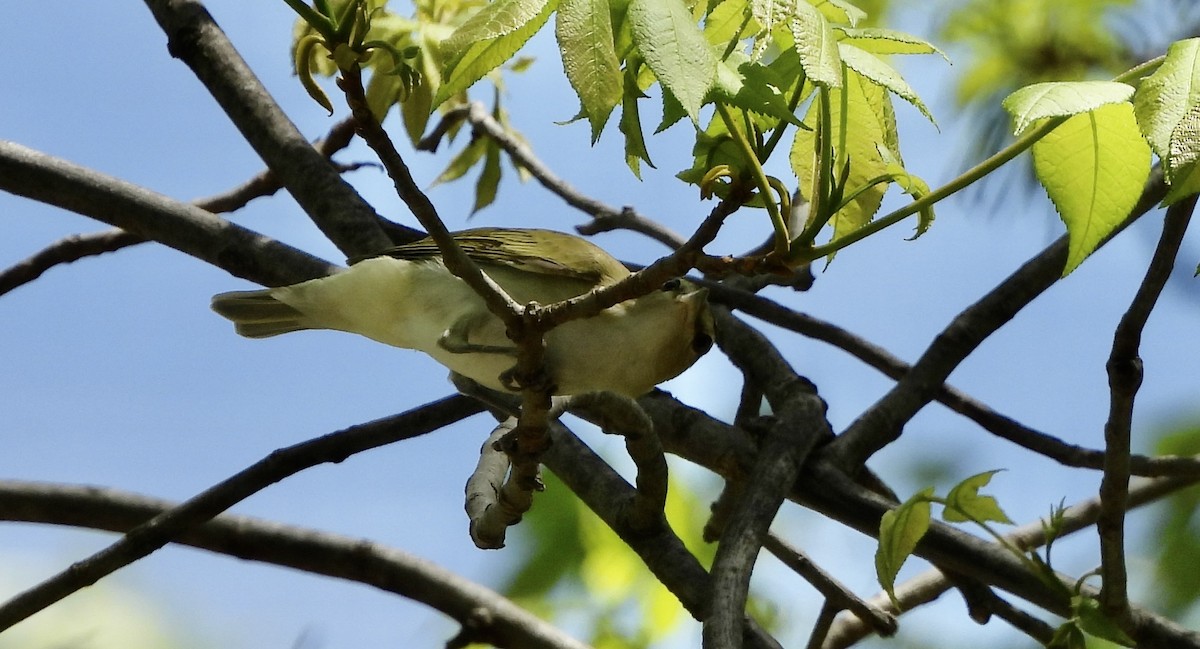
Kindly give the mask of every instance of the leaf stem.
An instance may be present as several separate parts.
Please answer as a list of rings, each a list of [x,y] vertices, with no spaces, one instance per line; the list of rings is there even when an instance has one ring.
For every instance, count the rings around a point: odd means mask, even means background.
[[[717,102],[715,106],[730,135],[741,151],[747,163],[749,170],[770,217],[772,225],[776,234],[776,251],[780,253],[786,252],[788,239],[787,227],[771,189],[769,181],[762,167],[758,156],[745,133],[740,130],[725,104]]]

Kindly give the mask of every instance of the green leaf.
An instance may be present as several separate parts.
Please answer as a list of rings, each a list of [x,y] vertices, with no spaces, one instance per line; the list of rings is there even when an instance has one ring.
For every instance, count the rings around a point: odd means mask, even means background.
[[[475,138],[458,154],[454,157],[443,172],[433,181],[433,185],[454,181],[462,177],[483,157],[487,150],[487,138]]]
[[[678,99],[693,122],[698,122],[700,107],[715,81],[717,59],[703,34],[681,0],[631,0],[628,11],[634,42],[649,68],[664,87]]]
[[[495,0],[484,6],[455,30],[452,35],[441,44],[441,49],[448,59],[457,58],[465,49],[480,42],[494,40],[517,32],[543,14],[547,4],[547,0]]]
[[[850,44],[838,43],[838,49],[841,59],[848,67],[875,84],[882,86],[904,99],[914,106],[928,119],[936,125],[934,118],[915,92],[894,67],[872,54]]]
[[[1191,107],[1186,115],[1178,124],[1172,133],[1170,141],[1171,187],[1163,201],[1163,205],[1170,205],[1184,198],[1200,191],[1200,104]]]
[[[607,0],[561,0],[556,20],[556,33],[566,75],[579,97],[583,111],[591,123],[593,143],[597,140],[612,110],[621,101],[622,83],[620,67],[614,46],[611,18]]]
[[[1077,595],[1072,598],[1071,607],[1079,627],[1088,634],[1127,647],[1136,647],[1136,642],[1125,633],[1116,622],[1102,611],[1097,600],[1083,595]]]
[[[846,92],[845,138],[845,150],[837,152],[834,168],[839,170],[848,158],[851,172],[847,179],[847,190],[854,190],[879,177],[889,174],[888,163],[881,157],[877,143],[884,143],[889,151],[896,151],[894,124],[888,92],[880,86],[866,81],[854,71],[848,71],[846,87],[830,89],[830,103],[833,109],[831,130],[835,138],[842,129],[843,116],[837,108],[842,104],[841,93]],[[841,209],[832,219],[834,240],[863,226],[871,220],[880,207],[887,186],[881,182],[858,194],[851,203]],[[812,196],[816,167],[814,154],[817,134],[814,130],[801,130],[796,132],[790,155],[791,166],[799,181],[799,186],[806,196]],[[803,121],[811,129],[816,129],[819,117],[819,102],[813,100]]]
[[[894,581],[901,567],[930,526],[930,505],[929,500],[934,490],[930,487],[919,492],[897,507],[885,513],[880,523],[879,545],[875,558],[877,577],[881,585],[895,604]]]
[[[807,128],[795,115],[780,90],[785,84],[771,69],[757,62],[745,60],[745,55],[735,52],[729,59],[718,64],[718,73],[715,89],[725,104],[764,115],[799,126]]]
[[[1133,87],[1123,83],[1107,81],[1077,81],[1073,82],[1048,82],[1029,85],[1010,94],[1001,104],[1015,118],[1015,135],[1021,135],[1033,122],[1045,118],[1078,115],[1106,105],[1127,102],[1134,92]]]
[[[867,16],[866,12],[846,0],[809,0],[811,4],[819,10],[827,19],[854,26]]]
[[[537,0],[544,3],[540,12],[518,28],[499,37],[470,43],[460,50],[447,67],[445,78],[434,98],[434,106],[440,105],[448,98],[464,91],[488,73],[506,62],[543,26],[557,6],[557,0]]]
[[[880,143],[876,147],[880,157],[886,167],[886,173],[901,190],[915,199],[919,199],[931,192],[928,183],[918,176],[907,171],[898,157]],[[914,233],[908,240],[914,240],[926,233],[936,219],[933,204],[920,209],[918,213],[918,223]]]
[[[1179,126],[1200,103],[1200,39],[1193,38],[1173,43],[1168,49],[1164,62],[1154,73],[1142,81],[1134,96],[1134,105],[1138,123],[1150,146],[1164,163],[1168,180],[1174,183],[1176,167],[1187,167],[1186,163],[1178,165],[1172,147],[1174,136]],[[1193,141],[1188,149],[1200,148],[1200,143]]]
[[[977,474],[962,481],[953,487],[947,496],[942,518],[948,522],[961,522],[972,521],[981,522],[994,521],[1006,524],[1013,523],[1002,510],[993,496],[979,496],[979,489],[987,485],[998,470],[994,470]]]
[[[866,28],[836,27],[847,37],[839,43],[850,44],[877,55],[904,54],[938,54],[948,61],[948,56],[934,45],[918,37],[902,32],[890,29],[873,27]]]
[[[1050,641],[1047,645],[1047,649],[1087,649],[1087,644],[1086,639],[1082,631],[1074,621],[1068,621],[1056,629]]]
[[[1032,146],[1035,171],[1067,227],[1069,238],[1069,250],[1064,276],[1076,268],[1129,214],[1140,195],[1150,170],[1150,149],[1139,133],[1131,105],[1122,103],[1107,105],[1070,118]]]
[[[841,62],[835,37],[825,17],[816,9],[802,0],[795,0],[790,27],[804,72],[816,84],[832,88],[840,87],[842,82]]]
[[[433,106],[432,101],[433,97],[430,83],[423,82],[416,85],[407,99],[399,105],[406,131],[412,143],[419,142],[425,131]]]
[[[627,164],[636,177],[640,178],[640,162],[643,161],[653,169],[653,164],[649,157],[644,138],[637,100],[643,96],[638,86],[636,69],[637,65],[629,64],[624,75],[624,89],[622,97],[622,111],[619,123],[619,129],[625,137],[625,158]]]
[[[499,146],[488,137],[484,164],[481,174],[476,183],[475,200],[471,213],[472,215],[494,202],[501,178],[500,151]]]
[[[709,43],[716,47],[723,48],[734,40],[751,36],[753,28],[746,20],[747,3],[743,0],[721,0],[709,14],[705,20],[703,32]]]

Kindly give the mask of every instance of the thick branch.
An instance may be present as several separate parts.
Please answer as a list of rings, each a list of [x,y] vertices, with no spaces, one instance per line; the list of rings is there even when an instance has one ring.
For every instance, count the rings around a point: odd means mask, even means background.
[[[268,93],[200,2],[193,0],[144,0],[168,38],[168,52],[188,65],[222,108],[241,134],[328,238],[349,256],[379,252],[393,243],[385,234],[375,211],[340,175],[337,169],[308,142]]]
[[[1060,278],[1066,259],[1068,239],[1065,235],[1025,264],[977,302],[960,313],[937,337],[904,378],[883,397],[864,412],[829,447],[829,452],[839,465],[845,467],[861,466],[872,454],[898,438],[904,425],[922,408],[933,399],[952,371],[989,336],[1010,320],[1031,301],[1050,287]],[[1156,205],[1165,191],[1161,173],[1156,171],[1151,177],[1137,206],[1112,236]]]
[[[484,618],[490,621],[485,628],[475,630],[485,641],[513,649],[588,649],[582,644],[495,592],[413,555],[364,540],[242,516],[223,514],[182,533],[174,542],[245,560],[257,561],[365,584],[429,605],[466,625]],[[179,507],[177,503],[106,489],[0,480],[0,519],[80,527],[123,533]]]
[[[273,452],[265,458],[174,508],[170,509],[139,525],[113,544],[0,605],[0,632],[5,629],[121,568],[156,551],[187,530],[206,521],[251,495],[295,473],[322,463],[338,463],[356,453],[433,431],[480,411],[482,406],[468,398],[456,395],[401,414],[352,427]]]
[[[279,286],[330,274],[337,268],[313,256],[220,218],[206,211],[121,180],[33,150],[11,142],[0,141],[0,189],[96,219],[140,236],[157,241],[241,277],[268,286]]]
[[[1110,413],[1104,429],[1106,448],[1103,476],[1099,490],[1102,506],[1097,526],[1100,542],[1102,586],[1101,605],[1107,614],[1123,626],[1129,624],[1129,607],[1124,549],[1124,519],[1130,474],[1130,441],[1134,400],[1143,378],[1143,369],[1139,351],[1143,329],[1171,273],[1196,202],[1194,197],[1176,204],[1168,209],[1160,240],[1143,280],[1129,308],[1119,321],[1107,365],[1110,390]]]

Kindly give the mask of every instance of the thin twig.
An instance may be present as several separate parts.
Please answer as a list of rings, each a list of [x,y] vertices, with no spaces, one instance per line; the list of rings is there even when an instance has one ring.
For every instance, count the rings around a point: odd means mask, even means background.
[[[481,446],[480,459],[465,486],[465,508],[469,521],[469,534],[476,546],[482,549],[499,549],[504,547],[507,528],[520,521],[523,513],[528,511],[531,503],[524,501],[527,492],[515,489],[505,479],[511,464],[507,454],[498,448],[499,441],[516,427],[516,417],[510,417],[498,425]]]
[[[589,649],[581,643],[497,593],[419,557],[371,541],[239,515],[221,514],[184,532],[172,541],[242,560],[257,561],[372,586],[430,606],[464,625],[487,618],[486,626],[475,626],[476,637],[499,647],[528,647],[532,649]],[[123,533],[180,506],[176,503],[106,488],[0,480],[0,520],[62,525]]]
[[[307,253],[230,222],[207,211],[113,177],[45,154],[11,142],[0,140],[0,189],[89,217],[176,249],[240,277],[268,286],[284,285],[331,274],[337,267]]]
[[[795,311],[767,298],[720,284],[705,282],[710,291],[710,300],[724,305],[766,322],[837,347],[894,380],[900,380],[912,369],[910,365],[882,348],[838,326],[807,314]],[[1103,468],[1104,452],[1068,443],[1057,437],[1029,427],[996,411],[950,384],[944,383],[935,396],[937,401],[974,422],[990,433],[1069,467],[1099,469]],[[1136,454],[1131,456],[1131,473],[1149,477],[1175,475],[1200,475],[1200,458],[1185,456],[1168,456],[1152,457]]]
[[[1139,352],[1142,334],[1149,317],[1171,273],[1196,202],[1195,196],[1170,206],[1164,221],[1162,235],[1143,279],[1128,310],[1123,315],[1116,328],[1111,352],[1107,364],[1110,392],[1110,413],[1104,428],[1106,448],[1103,476],[1099,491],[1102,507],[1097,526],[1100,542],[1102,586],[1100,602],[1105,612],[1124,628],[1130,625],[1130,613],[1124,552],[1124,519],[1130,474],[1130,441],[1134,400],[1143,378],[1143,368]]]
[[[989,336],[1006,323],[1031,301],[1059,280],[1066,260],[1067,239],[1065,235],[1025,264],[977,302],[963,311],[941,332],[904,377],[887,394],[866,410],[827,448],[830,453],[842,467],[858,467],[877,451],[898,438],[904,425],[922,408],[933,400],[951,372]],[[1110,236],[1114,236],[1157,204],[1165,190],[1160,171],[1151,174],[1141,198],[1130,215]]]
[[[18,622],[127,565],[156,551],[187,530],[210,519],[253,494],[297,472],[324,463],[338,463],[356,453],[427,433],[479,412],[482,406],[468,398],[456,395],[400,414],[352,427],[272,452],[270,455],[175,507],[162,513],[132,529],[116,542],[48,579],[0,604],[0,631],[6,630]]]

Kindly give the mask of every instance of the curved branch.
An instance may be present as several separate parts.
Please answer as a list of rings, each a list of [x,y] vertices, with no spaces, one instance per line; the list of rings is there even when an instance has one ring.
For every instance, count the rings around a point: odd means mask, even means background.
[[[187,64],[225,112],[242,135],[326,236],[348,256],[377,252],[393,244],[380,226],[380,219],[373,208],[340,176],[337,169],[308,142],[268,93],[202,4],[193,0],[144,0],[166,35],[170,54]]]
[[[827,449],[841,467],[860,467],[872,454],[898,438],[905,423],[933,399],[952,371],[988,337],[1011,319],[1024,307],[1060,279],[1066,259],[1068,238],[1064,236],[1030,260],[977,302],[963,311],[941,332],[904,377],[883,397],[861,414]],[[1127,218],[1106,241],[1156,205],[1166,191],[1161,170],[1156,170],[1151,176],[1138,203]]]
[[[892,379],[900,381],[913,367],[882,348],[834,324],[788,308],[767,298],[720,284],[706,282],[711,300],[761,320],[839,348]],[[950,384],[944,383],[937,391],[935,400],[972,421],[998,437],[1045,456],[1065,466],[1079,468],[1102,469],[1105,452],[1068,443],[1059,438],[1029,427],[996,411]],[[1131,456],[1131,473],[1149,477],[1178,475],[1200,476],[1200,459],[1193,457],[1168,456],[1152,457],[1136,454]]]
[[[481,411],[481,406],[469,398],[456,395],[401,414],[352,427],[273,452],[265,458],[177,506],[163,512],[129,530],[120,540],[37,585],[0,604],[0,632],[24,619],[121,568],[158,550],[187,530],[213,517],[251,495],[295,473],[322,463],[338,463],[356,453],[432,431]]]
[[[245,560],[257,561],[369,585],[426,604],[467,625],[474,624],[481,639],[503,647],[541,649],[587,649],[587,646],[533,615],[497,593],[418,557],[370,541],[238,515],[221,514],[182,533],[174,542]],[[109,489],[0,480],[0,520],[62,525],[124,533],[177,507],[177,503]],[[489,621],[482,629],[477,626],[482,618]]]
[[[279,286],[330,274],[338,268],[316,257],[218,217],[209,212],[108,175],[48,155],[11,142],[0,140],[0,190],[56,206],[104,222],[145,238],[154,240],[246,279],[268,286]]]
[[[1170,276],[1196,202],[1195,196],[1170,206],[1167,212],[1160,240],[1144,277],[1128,309],[1118,322],[1110,355],[1106,365],[1109,379],[1110,395],[1109,417],[1104,428],[1106,449],[1103,475],[1099,491],[1102,505],[1097,527],[1100,543],[1102,586],[1100,601],[1103,610],[1123,627],[1128,627],[1130,620],[1125,559],[1124,524],[1130,474],[1130,440],[1135,396],[1143,380],[1143,367],[1139,352],[1143,330],[1156,303]]]

